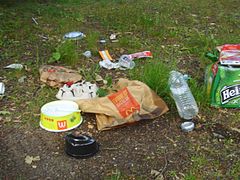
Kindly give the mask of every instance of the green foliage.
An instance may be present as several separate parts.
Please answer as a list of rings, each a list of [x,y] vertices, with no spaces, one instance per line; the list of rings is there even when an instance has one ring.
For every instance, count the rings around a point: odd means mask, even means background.
[[[131,79],[135,79],[141,81],[145,83],[154,91],[161,97],[165,97],[163,98],[167,101],[171,101],[169,97],[169,88],[168,83],[169,73],[173,67],[169,66],[168,66],[162,62],[157,60],[151,59],[152,60],[143,66],[139,67],[135,67],[130,73],[130,75]]]
[[[184,178],[184,180],[197,180],[197,178],[191,173],[187,174],[186,174]]]
[[[105,79],[107,81],[107,85],[106,83],[107,87],[111,87],[112,85],[112,83],[113,81],[111,76],[106,76]]]
[[[56,51],[52,53],[52,55],[49,60],[48,63],[58,62],[62,62],[68,65],[76,65],[76,64],[78,60],[78,54],[76,50],[76,46],[75,41],[68,40],[66,41],[65,41],[61,44],[54,50]]]
[[[234,163],[230,169],[229,175],[235,179],[237,180],[238,179],[239,180],[240,176],[240,161],[236,162],[235,165]]]
[[[108,91],[104,88],[99,88],[97,91],[97,95],[100,97],[104,97],[108,95]]]
[[[88,49],[90,49],[92,51],[97,51],[97,44],[99,39],[100,33],[96,31],[90,31],[86,37],[86,39],[85,37],[87,44],[86,42]]]
[[[84,79],[87,81],[95,81],[95,77],[96,75],[94,74],[98,74],[100,70],[100,68],[99,64],[95,64],[97,65],[94,65],[88,68],[84,67],[79,69],[79,72],[82,76],[83,74]]]
[[[103,97],[109,94],[109,90],[113,87],[112,86],[113,81],[111,76],[106,76],[104,80],[106,81],[106,84],[102,87],[98,89],[97,93],[99,97]]]
[[[206,88],[204,84],[205,83],[198,83],[196,79],[192,78],[193,79],[188,80],[188,82],[187,82],[194,97],[199,107],[203,108],[207,108],[208,104],[210,103],[210,99],[206,98],[207,96],[206,92]]]
[[[113,180],[120,180],[121,178],[121,173],[118,169],[115,171],[113,171],[110,179]]]

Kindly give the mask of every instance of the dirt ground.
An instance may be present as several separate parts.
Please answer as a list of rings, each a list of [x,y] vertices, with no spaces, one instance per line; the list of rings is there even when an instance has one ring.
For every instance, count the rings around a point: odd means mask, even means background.
[[[240,141],[239,133],[235,133],[226,129],[218,124],[210,127],[200,126],[197,122],[197,127],[193,132],[187,133],[182,132],[179,127],[181,120],[177,118],[171,118],[169,113],[160,118],[152,121],[139,122],[138,124],[108,131],[101,132],[97,132],[94,116],[89,114],[84,115],[85,122],[76,130],[93,136],[100,145],[100,151],[93,157],[86,159],[75,159],[66,155],[64,151],[64,136],[68,133],[51,133],[39,128],[27,127],[16,125],[10,126],[6,125],[1,128],[1,177],[4,179],[98,179],[115,178],[119,176],[124,179],[154,179],[157,177],[163,177],[167,179],[184,179],[184,172],[188,172],[188,168],[192,166],[191,158],[197,152],[205,151],[209,154],[207,146],[214,146],[214,149],[221,149],[224,145],[221,139],[232,138],[238,145]],[[224,173],[229,166],[230,161],[222,158],[216,152],[215,156],[221,161],[221,169]],[[40,161],[34,161],[31,165],[24,162],[27,155],[32,156],[40,156]],[[239,158],[239,151],[229,149],[229,155],[234,152],[233,157]],[[161,175],[153,175],[154,169]],[[174,176],[168,172],[177,172]],[[207,177],[213,177],[213,174],[208,174]],[[93,125],[93,129],[89,129],[89,125]],[[198,150],[193,147],[198,145]],[[198,144],[201,140],[204,144]],[[213,133],[217,134],[214,137]]]

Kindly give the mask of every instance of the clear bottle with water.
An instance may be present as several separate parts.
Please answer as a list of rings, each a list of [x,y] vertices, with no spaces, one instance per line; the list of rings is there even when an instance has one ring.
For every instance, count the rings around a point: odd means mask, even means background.
[[[171,71],[170,73],[169,82],[168,81],[170,88],[171,92],[176,104],[178,112],[181,118],[188,120],[192,119],[194,117],[198,114],[198,107],[195,100],[183,75],[179,72],[175,71]]]

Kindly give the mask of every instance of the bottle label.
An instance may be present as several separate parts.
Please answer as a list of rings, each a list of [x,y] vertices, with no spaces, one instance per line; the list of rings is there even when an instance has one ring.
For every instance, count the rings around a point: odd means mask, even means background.
[[[221,95],[221,103],[224,104],[228,103],[231,100],[236,98],[240,96],[240,84],[236,84],[238,85],[228,86],[224,86],[221,91],[220,93]]]

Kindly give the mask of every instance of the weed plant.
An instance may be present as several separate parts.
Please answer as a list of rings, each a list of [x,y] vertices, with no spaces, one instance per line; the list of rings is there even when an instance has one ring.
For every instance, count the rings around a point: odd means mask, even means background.
[[[94,52],[97,51],[97,43],[99,39],[100,33],[96,31],[92,31],[94,32],[89,32],[87,37],[86,38],[87,45],[88,49],[89,49]]]
[[[168,102],[170,102],[173,100],[170,100],[168,83],[169,73],[171,71],[172,67],[170,67],[163,63],[159,61],[152,59],[150,62],[139,68],[137,68],[135,67],[130,73],[130,78],[133,79],[141,81],[145,83],[154,91],[161,97],[164,97],[164,100]]]
[[[57,47],[55,51],[52,55],[49,61],[48,61],[49,63],[56,62],[60,61],[61,62],[68,65],[73,65],[74,67],[78,61],[78,54],[76,50],[76,46],[75,41],[70,40],[66,40],[68,41],[65,41]]]

